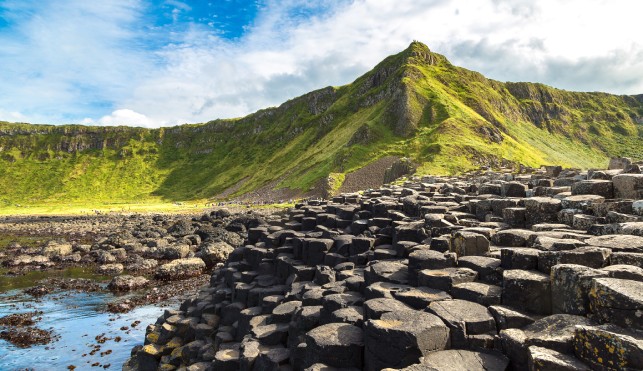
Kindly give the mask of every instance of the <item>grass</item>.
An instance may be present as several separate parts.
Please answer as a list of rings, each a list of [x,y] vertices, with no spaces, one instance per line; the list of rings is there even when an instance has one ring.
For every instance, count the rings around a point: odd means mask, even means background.
[[[39,204],[27,206],[14,206],[0,207],[0,216],[41,215],[93,215],[97,213],[103,214],[114,213],[160,213],[183,214],[199,214],[217,208],[217,204],[207,200],[175,202],[171,203],[167,202],[116,203],[112,204],[105,203],[101,204],[90,204],[86,203],[70,204],[63,203],[43,205]],[[228,203],[220,207],[232,209],[284,209],[294,207],[294,203],[286,202],[282,203],[252,204]],[[14,242],[7,240],[13,238],[23,238],[23,236],[5,236],[9,239],[4,239],[0,234],[0,247],[6,242]],[[25,236],[25,241],[29,241],[30,236]]]
[[[243,118],[159,129],[32,125],[0,123],[0,214],[65,212],[80,213],[102,210],[176,211],[176,201],[209,199],[236,185],[233,197],[267,186],[307,191],[331,179],[330,193],[339,187],[345,175],[385,156],[407,157],[419,164],[419,174],[451,174],[476,168],[483,164],[499,165],[503,160],[535,167],[546,164],[555,164],[583,168],[605,167],[610,156],[643,157],[643,102],[631,96],[619,96],[602,93],[574,93],[532,83],[504,83],[487,79],[478,73],[454,66],[442,56],[431,53],[421,43],[413,43],[408,49],[381,62],[371,71],[346,86],[321,89]]]

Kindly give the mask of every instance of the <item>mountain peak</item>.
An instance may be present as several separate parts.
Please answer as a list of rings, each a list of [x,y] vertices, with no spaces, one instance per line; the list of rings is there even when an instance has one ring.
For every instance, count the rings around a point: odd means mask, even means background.
[[[404,56],[410,63],[415,64],[422,64],[435,65],[439,64],[442,60],[446,60],[445,58],[438,54],[431,52],[428,46],[420,41],[414,40],[407,49],[402,52]]]
[[[423,54],[430,53],[430,51],[429,47],[425,44],[419,41],[415,40],[413,40],[410,44],[407,50],[420,54],[421,53]]]

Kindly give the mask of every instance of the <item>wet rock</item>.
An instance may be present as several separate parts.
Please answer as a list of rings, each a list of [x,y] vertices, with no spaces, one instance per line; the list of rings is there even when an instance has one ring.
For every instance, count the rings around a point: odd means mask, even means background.
[[[99,266],[96,271],[99,274],[109,276],[113,276],[121,274],[123,272],[124,268],[122,264],[117,263],[115,264],[107,264]]]
[[[129,291],[138,289],[147,286],[149,282],[145,277],[140,276],[136,277],[128,275],[124,275],[120,276],[117,276],[112,279],[108,285],[108,289],[115,291]]]

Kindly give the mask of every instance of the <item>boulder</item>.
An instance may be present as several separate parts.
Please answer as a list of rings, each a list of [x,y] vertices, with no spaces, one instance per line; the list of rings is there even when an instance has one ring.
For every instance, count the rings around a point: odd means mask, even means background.
[[[207,267],[212,267],[219,263],[225,262],[228,257],[234,250],[232,246],[225,242],[221,241],[217,242],[212,242],[207,244],[200,249],[200,257],[205,263]]]
[[[67,243],[59,243],[51,240],[48,244],[41,249],[41,254],[47,257],[52,258],[59,258],[70,254],[73,252],[73,248],[71,244]]]
[[[135,290],[147,286],[149,282],[145,277],[139,276],[124,275],[115,277],[108,283],[108,289],[115,291],[126,291]]]
[[[115,264],[105,264],[100,266],[96,269],[96,273],[107,276],[114,276],[118,275],[122,273],[124,269],[123,265],[118,263],[113,263]]]
[[[175,280],[198,276],[206,269],[206,265],[202,259],[198,258],[188,258],[186,259],[178,259],[166,264],[161,265],[156,269],[155,278],[161,280]]]

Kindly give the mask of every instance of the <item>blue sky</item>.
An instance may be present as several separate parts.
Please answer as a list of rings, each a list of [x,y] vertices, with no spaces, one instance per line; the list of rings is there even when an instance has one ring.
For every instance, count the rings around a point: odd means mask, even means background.
[[[0,120],[40,123],[80,123],[96,125],[132,125],[154,127],[206,121],[217,118],[239,117],[324,86],[347,84],[389,55],[403,50],[414,39],[422,41],[434,51],[444,54],[454,63],[502,81],[537,81],[569,90],[604,91],[621,94],[643,93],[643,47],[638,18],[643,10],[642,2],[627,0],[475,0],[323,0],[314,2],[301,0],[202,0],[121,0],[99,1],[75,0],[0,0]]]

